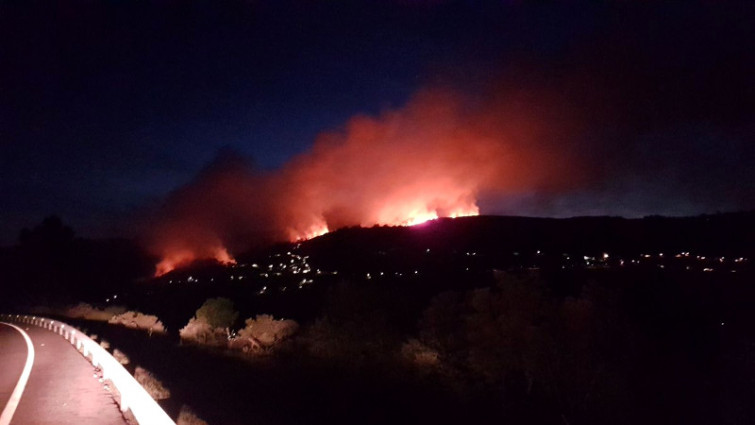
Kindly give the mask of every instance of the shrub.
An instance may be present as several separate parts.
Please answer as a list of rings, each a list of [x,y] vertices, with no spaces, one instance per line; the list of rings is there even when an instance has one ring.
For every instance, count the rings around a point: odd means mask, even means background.
[[[179,334],[182,341],[190,342],[196,344],[220,347],[228,345],[228,333],[227,329],[219,328],[215,328],[204,322],[192,317],[185,327],[179,330]]]
[[[509,397],[522,396],[543,397],[558,406],[563,418],[584,414],[586,406],[601,397],[608,405],[620,399],[600,393],[605,390],[618,395],[622,390],[614,385],[625,379],[623,374],[630,370],[624,354],[632,348],[631,327],[626,324],[614,291],[588,283],[582,287],[578,297],[562,297],[554,295],[539,275],[498,274],[495,286],[470,290],[463,294],[444,293],[436,296],[425,311],[419,327],[421,342],[439,353],[440,368],[450,376],[462,377],[470,382],[500,389]],[[403,355],[414,355],[417,350],[405,345]]]
[[[166,399],[170,397],[170,391],[166,388],[164,386],[161,381],[154,376],[151,372],[141,367],[136,367],[134,375],[135,379],[143,386],[153,399],[158,400]]]
[[[246,326],[238,332],[239,336],[244,337],[255,338],[262,346],[270,346],[274,345],[278,342],[290,337],[298,330],[299,326],[297,322],[293,320],[276,320],[270,315],[257,315],[255,319],[249,318],[245,321]]]
[[[180,329],[179,333],[182,340],[202,345],[219,346],[227,346],[230,334],[229,330],[238,317],[238,312],[234,310],[232,301],[226,298],[212,298],[206,300],[200,307],[184,328]]]
[[[238,336],[233,339],[229,344],[230,348],[239,349],[245,352],[250,352],[269,351],[278,346],[283,341],[295,334],[299,327],[298,323],[293,320],[276,320],[270,315],[257,315],[256,318],[248,318],[245,322],[245,327],[238,332]]]
[[[423,367],[437,366],[440,364],[439,353],[416,339],[411,339],[402,345],[401,352],[403,358],[413,364]]]
[[[376,361],[383,361],[391,359],[396,353],[400,344],[400,340],[396,340],[393,335],[385,332],[372,332],[364,330],[369,326],[361,322],[350,321],[338,322],[330,318],[326,317],[316,320],[312,325],[308,326],[300,339],[310,354],[316,357],[347,362],[352,365],[360,365]]]
[[[317,357],[334,360],[360,366],[368,364],[394,361],[405,339],[400,330],[402,309],[391,292],[375,286],[361,286],[343,282],[329,290],[321,316],[313,323],[305,328],[297,339],[310,354]]]
[[[200,418],[187,406],[183,405],[180,410],[176,425],[208,425],[208,423]]]
[[[209,325],[214,328],[231,328],[238,317],[238,312],[234,310],[233,302],[229,299],[220,297],[216,298],[207,299],[200,308],[196,311],[195,316],[196,319]]]
[[[97,321],[107,321],[114,316],[125,312],[127,308],[120,306],[109,306],[104,309],[98,309],[89,304],[82,302],[74,306],[71,306],[60,312],[63,316],[71,318],[78,318]]]
[[[148,330],[151,334],[153,332],[164,333],[166,331],[164,326],[157,316],[144,314],[137,311],[129,311],[111,317],[107,323],[123,326],[134,329]]]
[[[130,360],[125,353],[124,353],[118,349],[114,349],[113,353],[113,357],[121,364],[124,365],[130,363]]]

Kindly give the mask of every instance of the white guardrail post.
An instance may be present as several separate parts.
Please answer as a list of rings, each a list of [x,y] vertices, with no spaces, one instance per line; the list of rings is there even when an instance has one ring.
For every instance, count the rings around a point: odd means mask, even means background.
[[[117,389],[120,394],[120,407],[123,412],[129,409],[139,425],[175,425],[175,423],[159,405],[123,366],[108,352],[85,334],[62,322],[42,317],[23,315],[16,315],[0,314],[0,320],[13,321],[39,326],[58,334],[65,338],[95,366],[100,368],[104,379],[109,379]]]

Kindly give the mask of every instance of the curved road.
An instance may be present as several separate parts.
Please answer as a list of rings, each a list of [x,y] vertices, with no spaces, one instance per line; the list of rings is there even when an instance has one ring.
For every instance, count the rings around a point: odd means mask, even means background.
[[[67,341],[60,336],[40,327],[23,324],[13,323],[28,334],[34,347],[34,358],[28,381],[10,423],[12,425],[122,425],[126,423],[111,395],[95,377],[93,366]],[[0,413],[5,410],[12,393],[18,382],[26,363],[28,351],[26,341],[20,332],[5,323],[0,323],[0,398]]]

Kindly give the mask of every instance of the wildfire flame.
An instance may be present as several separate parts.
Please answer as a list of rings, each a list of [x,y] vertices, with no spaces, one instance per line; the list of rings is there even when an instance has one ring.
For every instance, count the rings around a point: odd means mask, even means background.
[[[378,223],[381,224],[407,226],[413,226],[425,223],[442,217],[435,212],[431,211],[421,211],[414,214],[410,214],[407,220],[397,223]],[[475,206],[471,208],[461,208],[455,211],[454,211],[443,217],[454,218],[460,217],[477,216],[479,215],[479,209]]]
[[[299,232],[293,229],[289,229],[289,240],[293,242],[311,239],[325,234],[329,232],[328,226],[323,222],[318,222],[309,227],[309,229],[303,232]]]
[[[466,205],[462,204],[447,208],[442,214],[436,209],[431,208],[427,203],[423,203],[420,199],[420,201],[409,201],[402,203],[397,203],[388,205],[378,213],[378,217],[374,224],[382,225],[403,226],[412,226],[443,217],[449,217],[453,218],[467,216],[474,216],[479,215],[479,209],[476,204]]]
[[[376,225],[401,226],[414,226],[443,217],[453,218],[479,215],[479,209],[476,205],[459,207],[449,212],[445,215],[439,215],[437,211],[427,209],[427,207],[414,207],[410,204],[405,205],[393,205],[378,214],[381,218],[371,223],[362,224],[363,226]],[[328,225],[324,223],[316,223],[309,230],[302,233],[293,229],[289,229],[289,241],[294,242],[308,240],[329,233]]]

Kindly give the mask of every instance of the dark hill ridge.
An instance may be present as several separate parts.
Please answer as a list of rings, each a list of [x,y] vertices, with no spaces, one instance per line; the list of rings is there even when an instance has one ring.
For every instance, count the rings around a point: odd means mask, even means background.
[[[484,272],[492,269],[563,268],[602,266],[619,266],[634,264],[669,266],[699,271],[706,269],[733,271],[748,268],[749,261],[739,262],[734,260],[755,257],[755,212],[674,218],[660,217],[629,219],[617,217],[579,217],[563,219],[501,216],[486,216],[440,219],[410,227],[377,226],[370,228],[344,228],[304,242],[279,244],[260,251],[237,256],[238,265],[226,267],[211,261],[199,262],[155,279],[159,282],[215,282],[254,278],[261,289],[280,277],[299,282],[339,273],[345,277],[359,276],[369,279],[372,275],[405,277],[431,271],[441,274],[449,272]],[[687,252],[687,257],[671,263],[664,259]],[[657,262],[644,261],[653,256]]]
[[[486,216],[440,219],[410,227],[343,228],[301,244],[301,251],[312,255],[327,252],[349,257],[377,252],[389,252],[397,249],[472,252],[480,251],[488,253],[534,252],[538,250],[551,253],[561,252],[580,253],[608,252],[625,255],[640,254],[646,251],[654,253],[666,251],[672,253],[687,251],[709,255],[750,255],[755,247],[755,212],[748,212],[686,217],[664,217],[654,216],[638,219],[628,219],[617,217],[579,217],[562,219],[501,216]]]
[[[158,314],[170,328],[180,327],[199,305],[208,297],[221,296],[243,301],[244,315],[259,311],[303,321],[312,321],[331,289],[345,283],[368,287],[383,295],[399,291],[418,305],[444,290],[465,290],[492,285],[496,271],[515,272],[526,270],[537,270],[560,281],[570,281],[594,270],[610,271],[613,276],[628,276],[648,272],[683,273],[686,279],[743,278],[751,275],[750,259],[755,258],[755,213],[732,213],[685,218],[650,217],[641,219],[628,219],[613,217],[581,217],[565,219],[492,216],[441,219],[410,227],[344,228],[305,242],[280,244],[238,257],[235,265],[223,266],[211,261],[199,262],[146,282],[132,292],[137,304]],[[172,313],[163,311],[165,304],[181,298],[181,308]],[[572,286],[562,285],[568,292]]]

